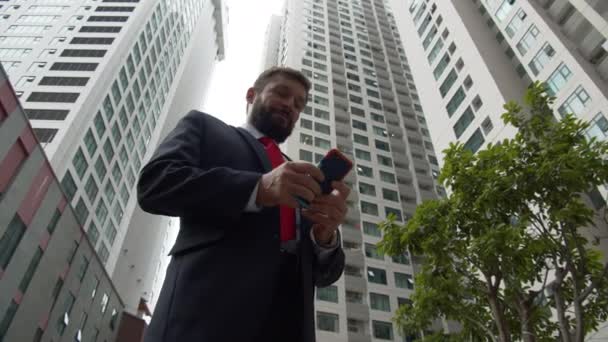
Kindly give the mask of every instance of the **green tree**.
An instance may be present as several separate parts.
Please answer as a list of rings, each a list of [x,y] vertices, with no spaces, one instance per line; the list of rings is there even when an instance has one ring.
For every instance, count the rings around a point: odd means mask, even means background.
[[[502,120],[518,129],[516,136],[488,146],[474,155],[460,144],[452,144],[445,152],[444,165],[439,179],[451,192],[450,197],[424,202],[405,225],[398,225],[392,217],[380,225],[384,232],[381,250],[390,255],[398,255],[406,250],[415,255],[422,255],[424,261],[415,278],[415,288],[411,305],[399,307],[394,320],[406,334],[427,330],[438,316],[459,322],[462,327],[460,332],[446,336],[432,335],[427,340],[480,341],[553,341],[558,337],[565,342],[583,342],[584,336],[608,318],[608,264],[597,248],[599,234],[605,234],[605,207],[597,212],[586,205],[587,193],[608,182],[608,142],[587,139],[585,133],[589,125],[569,115],[559,121],[554,118],[552,107],[554,98],[547,96],[541,83],[534,83],[524,98],[525,108],[514,102],[506,103]]]

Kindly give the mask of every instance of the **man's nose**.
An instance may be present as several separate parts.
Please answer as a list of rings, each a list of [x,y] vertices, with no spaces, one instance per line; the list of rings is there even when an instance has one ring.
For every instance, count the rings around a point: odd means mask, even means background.
[[[287,111],[292,115],[297,112],[296,99],[293,95],[288,97],[284,98],[282,102],[281,103],[281,110]]]

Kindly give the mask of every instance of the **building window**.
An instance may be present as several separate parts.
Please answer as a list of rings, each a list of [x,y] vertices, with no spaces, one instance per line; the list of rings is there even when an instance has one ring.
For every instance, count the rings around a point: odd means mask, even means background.
[[[316,131],[325,134],[330,135],[330,126],[315,122],[314,124],[315,130]]]
[[[374,338],[388,340],[393,340],[393,332],[392,325],[390,322],[386,322],[373,320],[372,322],[372,326],[373,334]]]
[[[385,171],[380,171],[380,179],[385,182],[393,184],[396,184],[395,175]]]
[[[96,151],[97,147],[97,143],[91,129],[89,129],[85,135],[84,140],[85,146],[90,156],[92,157]]]
[[[76,206],[75,207],[75,215],[78,221],[81,225],[85,224],[89,214],[87,207],[82,198],[80,198]]]
[[[505,20],[508,16],[513,8],[514,4],[514,0],[503,0],[502,4],[500,5],[495,14],[496,19],[499,23]]]
[[[373,177],[373,170],[372,168],[361,165],[357,165],[357,174],[360,176],[371,177],[369,178]]]
[[[375,186],[366,183],[360,182],[359,185],[359,193],[364,195],[375,196],[376,196]]]
[[[85,86],[90,78],[87,77],[43,77],[38,85],[51,86]]]
[[[107,50],[84,49],[67,49],[63,50],[60,56],[63,57],[77,57],[96,58],[100,58],[105,56]]]
[[[107,170],[105,163],[101,155],[99,155],[95,163],[95,170],[100,180],[103,180],[105,177]]]
[[[65,329],[69,322],[69,316],[73,307],[75,301],[75,297],[72,293],[68,291],[66,299],[62,310],[63,314],[59,317],[57,328],[59,335],[63,335]]]
[[[372,236],[381,237],[382,234],[380,229],[377,224],[376,224],[369,222],[364,221],[363,224],[363,230],[365,234]]]
[[[92,245],[95,246],[98,240],[99,236],[99,231],[96,226],[93,222],[91,222],[87,231],[87,235],[88,235]]]
[[[317,311],[317,329],[323,331],[339,333],[339,316],[336,314]]]
[[[32,92],[26,101],[29,102],[40,102],[63,103],[75,103],[79,96],[79,93],[72,93],[50,92]]]
[[[410,264],[410,262],[407,252],[402,252],[404,253],[392,257],[392,261],[395,263],[402,264]]]
[[[117,236],[117,231],[112,221],[109,221],[108,225],[105,231],[105,235],[108,240],[110,246],[112,246],[115,240],[116,234]]]
[[[375,147],[380,150],[388,152],[390,152],[390,148],[388,143],[376,139],[375,142]]]
[[[458,88],[458,89],[447,104],[446,107],[448,114],[451,117],[456,111],[465,98],[466,96],[464,89],[463,90],[462,86]]]
[[[537,76],[556,54],[555,50],[552,47],[549,43],[545,43],[543,46],[533,59],[529,64],[529,66],[535,76]]]
[[[546,90],[548,95],[555,96],[559,92],[572,76],[572,73],[565,63],[561,63],[555,71],[551,75],[546,82],[547,88]]]
[[[107,160],[112,160],[112,159],[114,156],[114,150],[109,137],[107,137],[105,142],[103,146],[104,154]]]
[[[392,214],[394,215],[396,220],[398,221],[402,221],[403,219],[402,215],[401,210],[389,207],[385,207],[385,216],[387,217]]]
[[[304,128],[312,130],[313,126],[313,124],[311,120],[303,119],[303,117],[300,121],[300,126]]]
[[[474,115],[473,111],[471,107],[467,107],[467,108],[461,116],[454,125],[453,127],[454,133],[455,131],[456,138],[460,138],[460,137],[465,131],[470,124],[474,119]]]
[[[414,285],[412,275],[403,273],[397,272],[394,273],[395,281],[395,286],[399,288],[409,289],[412,290],[414,289]]]
[[[579,116],[583,113],[584,109],[588,106],[591,101],[591,99],[588,94],[582,86],[579,86],[566,100],[558,109],[559,114],[563,117],[568,114],[573,114]]]
[[[388,133],[386,129],[377,126],[373,126],[373,130],[376,135],[383,137],[388,137]]]
[[[378,206],[376,204],[363,201],[361,201],[361,212],[368,215],[378,216],[379,212],[378,210]]]
[[[320,288],[317,289],[317,300],[327,301],[335,303],[338,303],[338,291],[337,286],[334,285],[326,287]]]
[[[328,140],[316,137],[314,139],[314,145],[317,147],[324,149],[330,149],[331,147],[331,142]]]
[[[451,71],[441,85],[439,89],[440,91],[441,96],[444,97],[448,93],[452,86],[454,84],[458,77],[458,75],[455,69],[452,69]]]
[[[56,228],[60,218],[61,218],[61,212],[58,212],[60,211],[56,209],[48,225],[47,226],[47,231],[49,234],[53,234],[53,233]]]
[[[366,257],[379,260],[384,260],[384,255],[378,252],[377,247],[374,245],[369,243],[365,243],[365,253]]]
[[[476,153],[481,146],[482,146],[485,141],[480,129],[478,128],[473,134],[467,141],[464,145],[464,149],[471,151],[472,153]]]
[[[444,45],[444,40],[441,38],[440,37],[431,50],[427,58],[430,65],[432,65],[437,56],[439,56],[439,52],[440,52]]]
[[[307,134],[301,133],[300,136],[300,143],[312,146],[313,144],[313,138],[312,136]]]
[[[371,161],[371,153],[369,152],[358,149],[355,149],[355,157],[358,159],[369,161]]]
[[[387,285],[387,281],[386,272],[385,270],[372,267],[368,267],[367,269],[368,281],[372,283]]]
[[[523,56],[528,52],[531,47],[533,47],[540,38],[540,33],[536,25],[532,24],[528,30],[517,44],[517,48],[521,55]]]
[[[94,203],[97,195],[98,193],[98,187],[93,175],[94,174],[90,174],[86,184],[85,187],[85,191],[91,203]]]
[[[70,171],[66,171],[66,173],[63,178],[61,182],[62,187],[68,197],[69,200],[71,200],[76,192],[77,188],[77,187],[73,178]]]
[[[383,195],[383,199],[391,201],[397,202],[399,201],[399,197],[397,192],[393,190],[383,188],[382,191]]]
[[[370,305],[371,309],[376,310],[382,311],[389,312],[391,311],[390,306],[390,301],[389,296],[382,294],[370,292],[369,294],[370,298]]]
[[[24,234],[26,229],[26,227],[18,215],[15,215],[9,224],[4,233],[0,239],[0,268],[6,271],[6,269]]]
[[[354,303],[358,303],[362,304],[363,302],[363,294],[359,292],[352,291],[346,290],[346,295],[345,293],[346,300],[347,302]]]
[[[83,179],[83,177],[88,167],[88,163],[83,152],[81,148],[78,148],[78,149],[73,159],[72,163],[76,171],[76,174],[80,177],[78,178]]]
[[[300,150],[300,154],[299,159],[305,161],[313,163],[313,156],[312,152],[305,150]]]
[[[369,141],[368,138],[362,135],[358,134],[353,134],[354,140],[354,142],[365,145],[369,145]]]
[[[393,166],[392,161],[393,160],[389,157],[388,157],[381,155],[377,155],[377,159],[379,164],[383,166],[391,167]]]
[[[77,276],[80,282],[82,282],[86,274],[89,264],[89,260],[84,256],[82,256],[81,262],[79,267],[78,270]]]
[[[108,212],[107,206],[106,205],[102,198],[98,204],[98,205],[95,213],[97,218],[102,226],[104,225],[107,218]]]
[[[33,128],[34,133],[41,144],[42,143],[48,143],[52,142],[58,131],[58,129],[44,128]]]
[[[505,29],[506,33],[512,38],[514,37],[522,26],[527,16],[524,10],[523,9],[519,9],[516,14]]]
[[[104,242],[102,241],[98,249],[98,254],[104,266],[107,261],[109,256],[109,251]],[[104,305],[102,312],[106,311],[105,310],[105,307]],[[107,298],[106,300],[106,305],[107,303]]]
[[[491,120],[489,116],[482,122],[481,126],[485,135],[487,136],[491,131],[493,129],[493,125]]]
[[[595,138],[598,140],[605,140],[608,136],[608,121],[601,111],[590,121],[590,127],[588,128],[586,133],[589,138]]]
[[[4,314],[4,316],[0,322],[0,337],[4,337],[6,334],[10,326],[15,315],[19,305],[14,301],[16,300],[11,300],[10,304],[9,305]]]
[[[55,71],[95,71],[99,63],[87,63],[65,62],[56,62],[51,66],[50,70]]]
[[[451,60],[451,58],[448,52],[446,52],[443,57],[435,68],[433,73],[436,80],[438,80],[441,76],[443,72],[447,67],[449,64]]]

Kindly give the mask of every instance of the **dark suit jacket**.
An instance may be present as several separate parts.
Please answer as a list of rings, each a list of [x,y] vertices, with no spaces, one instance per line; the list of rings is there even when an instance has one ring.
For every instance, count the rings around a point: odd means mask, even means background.
[[[145,211],[155,214],[181,217],[181,226],[176,242],[170,253],[173,257],[150,325],[146,334],[146,342],[181,342],[252,341],[265,324],[279,269],[280,256],[279,221],[279,207],[265,209],[256,213],[245,212],[244,209],[253,190],[262,174],[272,169],[263,146],[244,129],[232,127],[207,114],[191,110],[161,144],[151,159],[141,171],[137,187],[139,204]],[[330,285],[341,276],[344,266],[344,251],[339,247],[323,265],[317,260],[309,235],[310,224],[305,222],[300,227],[299,260],[303,293],[293,299],[301,301],[305,311],[302,323],[303,341],[314,341],[314,286],[322,287]]]

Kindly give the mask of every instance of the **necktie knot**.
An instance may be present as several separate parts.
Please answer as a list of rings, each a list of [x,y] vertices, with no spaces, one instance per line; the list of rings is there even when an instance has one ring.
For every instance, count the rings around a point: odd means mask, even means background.
[[[276,145],[276,144],[272,138],[265,136],[258,139],[266,148],[267,148],[272,145]]]

